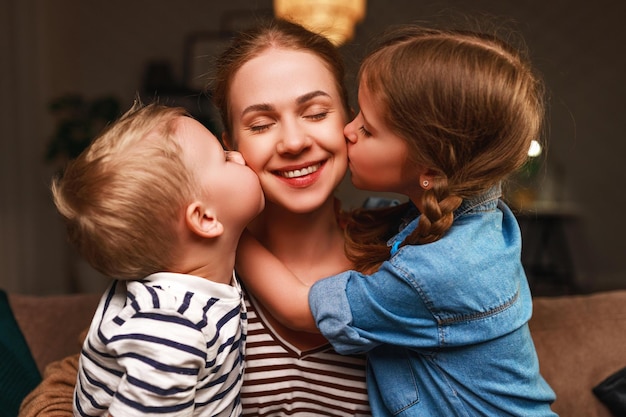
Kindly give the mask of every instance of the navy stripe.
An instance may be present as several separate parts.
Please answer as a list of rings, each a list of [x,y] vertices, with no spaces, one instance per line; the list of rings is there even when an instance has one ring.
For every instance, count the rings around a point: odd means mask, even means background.
[[[109,343],[113,343],[124,340],[135,340],[158,344],[170,347],[180,351],[186,352],[202,358],[206,358],[206,351],[198,349],[188,345],[185,345],[179,342],[155,336],[148,335],[144,334],[130,333],[127,334],[115,336],[110,339]]]
[[[196,325],[189,321],[189,319],[184,317],[178,316],[174,316],[157,312],[150,312],[148,313],[140,312],[133,315],[133,318],[137,318],[148,319],[157,321],[173,323],[185,326],[186,327],[194,329],[197,329]]]
[[[139,361],[149,365],[156,369],[166,372],[179,374],[184,375],[198,375],[200,369],[193,367],[195,368],[190,368],[180,367],[169,365],[155,360],[149,357],[132,352],[118,356],[121,358],[131,358]]]
[[[203,320],[201,320],[198,324],[199,328],[204,328],[207,324],[208,322],[207,317],[207,313],[210,309],[210,308],[219,300],[213,297],[207,301],[207,302],[203,308]]]
[[[103,382],[94,378],[86,372],[83,372],[83,375],[85,378],[90,384],[95,386],[101,389],[107,393],[107,394],[112,395],[115,393],[115,390],[109,387]]]
[[[221,345],[220,345],[218,349],[218,353],[220,353],[230,346],[237,340],[235,336],[233,336],[228,339]]]
[[[217,339],[220,337],[220,332],[222,328],[226,324],[236,316],[239,314],[240,307],[236,307],[225,314],[216,324],[216,331],[212,339],[207,341],[207,347],[211,347],[215,344]]]
[[[190,305],[190,302],[193,296],[193,293],[188,291],[185,295],[182,303],[178,310],[178,313],[182,314],[187,311]]]
[[[74,399],[73,404],[74,402],[74,408],[81,416],[90,417],[92,417],[85,414],[85,413],[78,400],[78,396],[75,396]]]
[[[147,284],[144,288],[147,290],[152,299],[152,301],[153,307],[157,309],[160,308],[160,301],[157,293],[155,289],[148,285]]]
[[[132,307],[136,312],[140,310],[140,307],[135,297],[132,292],[127,292],[127,299],[131,300],[130,301],[130,304]]]
[[[217,328],[220,329],[229,321],[233,318],[239,316],[240,311],[240,307],[238,305],[237,307],[231,310],[222,317],[217,323]]]
[[[162,388],[148,383],[142,380],[133,377],[128,374],[127,380],[130,384],[140,388],[146,391],[148,391],[160,396],[168,396],[184,392],[188,392],[194,389],[196,386],[184,387],[175,387],[167,389]]]
[[[81,355],[87,358],[95,365],[102,370],[117,376],[117,377],[121,377],[123,374],[123,372],[103,366],[95,357],[89,354],[86,350],[82,350]],[[94,353],[104,358],[113,358],[113,355],[104,354],[95,350],[94,349]]]
[[[121,284],[120,283],[119,281],[114,281],[107,295],[104,305],[102,316],[104,317],[104,315],[108,309],[110,305],[111,301],[114,296],[116,292],[117,285]]]
[[[92,406],[93,407],[97,409],[103,410],[107,410],[108,407],[100,404],[96,401],[94,397],[87,392],[84,388],[82,384],[78,384],[81,391],[85,398],[87,398]],[[81,415],[85,415],[83,410],[81,408]]]
[[[205,406],[213,402],[222,400],[229,393],[238,386],[238,382],[239,382],[243,374],[239,374],[238,376],[232,384],[219,393],[210,398],[207,402],[197,403],[197,406],[200,407]],[[235,405],[240,402],[239,396],[233,404]]]
[[[126,357],[136,359],[153,367],[164,371],[190,375],[197,375],[199,370],[195,368],[191,369],[182,367],[174,367],[157,361],[149,357],[132,352],[116,357],[110,354],[100,352],[93,348],[90,343],[90,347],[93,349],[93,353],[102,357],[112,359]],[[96,358],[83,349],[81,354],[87,358],[99,368],[117,376],[118,378],[123,376],[123,372],[103,366]],[[202,351],[200,355],[197,355],[206,362],[206,352]]]
[[[230,358],[235,355],[234,361],[232,365],[233,365],[229,373],[235,368],[236,368],[239,363],[242,362],[244,356],[237,347],[239,346],[239,342],[237,341],[231,345],[233,346],[227,356],[229,359],[224,360],[222,364],[216,366],[215,364],[217,357],[211,362],[207,362],[207,366],[204,368],[211,368],[211,373],[216,374],[220,373],[222,366],[228,364],[231,360]]]
[[[139,411],[146,413],[150,413],[161,414],[170,413],[187,409],[194,406],[194,399],[191,400],[186,403],[181,404],[177,404],[173,406],[145,406],[140,403],[131,400],[118,393],[114,397],[127,405]]]

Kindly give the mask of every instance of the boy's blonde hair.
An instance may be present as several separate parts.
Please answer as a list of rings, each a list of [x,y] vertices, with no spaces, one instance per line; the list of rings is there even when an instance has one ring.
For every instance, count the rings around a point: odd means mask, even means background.
[[[67,165],[61,177],[55,178],[51,187],[55,205],[66,222],[69,239],[88,262],[97,270],[113,278],[126,279],[140,278],[155,272],[166,270],[172,265],[178,242],[177,225],[182,222],[186,206],[193,197],[193,179],[183,160],[182,150],[174,136],[179,116],[189,116],[184,109],[152,104],[145,106],[137,102],[130,110],[108,128],[78,157]]]

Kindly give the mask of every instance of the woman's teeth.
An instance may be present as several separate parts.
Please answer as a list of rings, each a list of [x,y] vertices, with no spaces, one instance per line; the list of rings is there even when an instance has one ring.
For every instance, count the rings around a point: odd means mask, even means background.
[[[317,171],[320,167],[322,163],[319,163],[305,168],[295,170],[287,171],[282,171],[281,170],[280,175],[286,178],[295,178],[305,176]]]

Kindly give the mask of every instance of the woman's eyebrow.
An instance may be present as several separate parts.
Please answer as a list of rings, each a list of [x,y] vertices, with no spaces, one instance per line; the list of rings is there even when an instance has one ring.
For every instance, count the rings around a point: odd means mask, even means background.
[[[243,116],[247,114],[248,113],[256,111],[271,111],[275,108],[272,105],[263,103],[261,104],[254,104],[247,107],[243,110],[241,116]]]
[[[296,99],[296,103],[300,105],[309,101],[316,97],[321,96],[329,97],[330,98],[329,94],[325,92],[320,90],[316,90],[309,93],[307,93],[301,96]]]
[[[299,105],[303,104],[319,96],[330,97],[328,93],[320,90],[316,90],[305,94],[300,96],[296,99],[296,103]],[[270,104],[266,103],[261,103],[259,104],[254,104],[247,107],[242,111],[241,116],[243,116],[251,112],[258,111],[265,112],[274,110],[274,106]]]

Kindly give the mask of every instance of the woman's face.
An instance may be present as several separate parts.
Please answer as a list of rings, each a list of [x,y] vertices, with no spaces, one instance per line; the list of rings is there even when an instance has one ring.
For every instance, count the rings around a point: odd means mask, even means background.
[[[244,157],[247,163],[258,175],[268,203],[281,206],[292,212],[303,213],[313,211],[327,201],[345,174],[347,167],[347,152],[343,129],[347,118],[334,77],[319,57],[308,52],[271,48],[249,61],[239,69],[233,78],[229,95],[232,124],[232,143]]]

